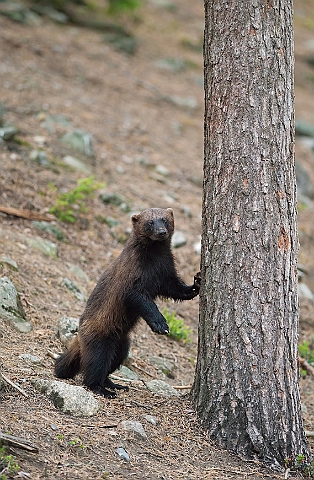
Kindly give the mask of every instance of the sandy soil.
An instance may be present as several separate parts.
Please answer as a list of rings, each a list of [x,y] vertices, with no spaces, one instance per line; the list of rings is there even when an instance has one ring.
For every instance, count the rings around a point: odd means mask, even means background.
[[[189,284],[201,261],[193,246],[199,241],[202,192],[203,120],[202,53],[194,47],[201,44],[203,28],[203,4],[199,1],[179,0],[177,9],[169,10],[150,2],[125,23],[140,42],[137,53],[131,57],[117,51],[102,39],[104,34],[76,26],[55,24],[44,16],[38,26],[24,26],[0,16],[0,60],[1,100],[6,108],[5,120],[17,126],[19,142],[1,144],[0,204],[45,213],[55,203],[57,194],[74,188],[78,179],[87,175],[63,165],[63,155],[73,155],[86,163],[97,181],[104,182],[103,193],[116,192],[123,196],[133,212],[154,206],[174,208],[176,228],[184,233],[188,243],[175,252],[179,273]],[[58,412],[47,398],[32,387],[31,380],[36,377],[53,379],[53,361],[46,352],[61,352],[62,346],[55,333],[58,319],[62,316],[79,316],[84,306],[63,284],[64,276],[74,281],[87,297],[101,273],[124,246],[116,239],[130,227],[130,213],[124,213],[116,206],[102,203],[98,195],[87,201],[87,212],[74,224],[57,223],[65,235],[65,241],[56,241],[54,236],[38,231],[30,221],[0,214],[0,252],[17,261],[19,271],[14,273],[7,265],[0,266],[0,274],[9,276],[20,292],[24,308],[34,327],[31,333],[24,335],[16,333],[0,320],[0,336],[2,372],[26,391],[27,399],[14,389],[7,388],[0,402],[0,429],[27,438],[39,447],[38,455],[13,449],[22,472],[28,473],[32,479],[130,479],[267,479],[284,478],[256,463],[244,462],[212,445],[198,423],[187,394],[175,400],[161,399],[148,392],[144,384],[133,386],[128,394],[122,393],[114,400],[103,399],[103,412],[95,418],[76,419]],[[175,310],[194,331],[189,344],[154,335],[142,321],[134,333],[132,346],[133,366],[143,381],[164,377],[149,361],[150,355],[161,355],[174,364],[173,375],[166,380],[175,387],[192,385],[197,346],[198,300],[178,304],[166,303],[169,310]],[[313,123],[313,72],[304,60],[313,50],[314,14],[306,1],[296,1],[296,109],[298,117]],[[306,282],[314,292],[313,210],[312,206],[299,212],[301,252],[299,261],[307,267]],[[70,149],[60,141],[62,135],[75,128],[85,130],[94,137],[95,158],[89,158]],[[314,430],[314,380],[308,376],[302,383],[302,398],[306,430]],[[313,306],[311,302],[301,302],[300,339],[310,339],[313,334]],[[38,236],[57,243],[59,257],[51,259],[29,245],[26,239]],[[140,440],[122,430],[119,423],[128,419],[142,421],[148,436],[147,440]],[[314,154],[297,142],[297,159],[309,172],[314,182]],[[47,153],[50,167],[41,166],[30,160],[30,151],[39,147]],[[156,62],[166,58],[181,58],[183,67],[177,72],[161,68]],[[18,356],[24,353],[40,356],[42,363],[33,366]],[[114,233],[102,220],[111,216],[120,222]],[[132,460],[128,463],[120,459],[115,451],[119,447],[125,448]],[[90,279],[77,278],[71,269],[73,265],[80,266]],[[144,420],[147,414],[155,415],[157,422],[155,426]],[[192,102],[190,106],[177,105],[178,98]],[[161,165],[169,171],[165,177],[156,167]]]

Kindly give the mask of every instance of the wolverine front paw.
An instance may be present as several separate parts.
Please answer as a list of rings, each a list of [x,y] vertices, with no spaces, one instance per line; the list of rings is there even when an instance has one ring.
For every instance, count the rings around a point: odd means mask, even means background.
[[[169,334],[169,328],[166,322],[163,324],[154,324],[151,328],[153,332],[158,334],[165,335]]]
[[[193,290],[198,294],[200,289],[201,283],[201,272],[197,272],[195,276],[194,277]]]

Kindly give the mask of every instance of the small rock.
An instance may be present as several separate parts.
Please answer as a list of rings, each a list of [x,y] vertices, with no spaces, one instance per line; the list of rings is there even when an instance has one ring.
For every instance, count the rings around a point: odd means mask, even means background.
[[[18,266],[16,262],[12,259],[11,258],[6,256],[2,256],[0,260],[0,265],[6,264],[10,269],[14,271],[18,271]]]
[[[169,170],[165,167],[162,165],[157,165],[155,168],[156,173],[161,174],[159,175],[165,176],[165,177],[169,175]]]
[[[157,425],[157,420],[154,416],[150,415],[144,415],[144,418],[150,423],[155,426]]]
[[[201,246],[202,248],[201,238],[198,242],[194,243],[193,248],[196,254],[200,255],[201,253]]]
[[[135,435],[136,436],[141,439],[147,439],[147,435],[141,423],[136,421],[126,420],[127,421],[122,421],[121,424],[122,428],[126,431],[130,431],[134,433]]]
[[[8,321],[13,328],[22,333],[29,333],[32,329],[32,325],[27,319],[18,294],[16,289],[14,285],[9,278],[4,276],[0,278],[0,318]]]
[[[116,453],[120,456],[119,457],[128,462],[130,461],[130,458],[126,451],[121,447],[120,447],[116,449]]]
[[[171,372],[173,368],[173,364],[168,360],[162,357],[157,356],[153,356],[148,358],[151,365],[160,370],[167,375]]]
[[[63,161],[63,163],[71,167],[76,170],[88,173],[91,173],[91,169],[88,165],[80,160],[72,156],[68,155],[67,155],[62,159]]]
[[[134,371],[127,367],[123,365],[121,365],[119,369],[118,369],[116,373],[123,378],[125,378],[131,380],[138,380],[139,378],[137,374]]]
[[[56,259],[58,255],[57,246],[56,244],[48,240],[45,240],[39,237],[35,237],[33,238],[26,238],[26,241],[30,246],[39,250],[46,256]]]
[[[129,55],[134,55],[138,47],[138,40],[132,36],[127,34],[126,32],[115,32],[111,33],[107,33],[104,37],[104,41],[111,44],[115,50],[120,51]]]
[[[63,317],[59,319],[58,323],[58,327],[57,331],[61,341],[64,345],[67,345],[73,337],[77,334],[79,326],[79,318],[67,317]]]
[[[99,197],[102,202],[106,204],[109,204],[119,206],[124,203],[125,203],[125,201],[122,196],[121,196],[117,193],[104,193],[106,194],[101,194]]]
[[[172,387],[172,386],[165,382],[161,380],[152,380],[146,384],[148,389],[153,393],[155,393],[164,396],[175,396],[177,397],[181,395]]]
[[[307,406],[303,403],[301,403],[301,409],[302,413],[305,413],[305,415],[308,411]]]
[[[314,125],[302,120],[296,120],[295,123],[295,129],[296,135],[308,136],[309,137],[314,137]]]
[[[186,245],[187,241],[185,236],[182,232],[178,231],[175,231],[172,237],[171,244],[173,248],[179,248],[185,245]]]
[[[0,130],[0,138],[1,138],[5,141],[9,141],[13,139],[16,134],[18,133],[18,129],[16,127],[12,126],[8,126],[6,127],[1,127]]]
[[[87,274],[77,265],[71,265],[69,268],[72,273],[80,280],[84,281],[84,282],[88,283],[90,280]]]
[[[66,144],[70,147],[90,157],[94,157],[94,152],[92,136],[88,133],[81,130],[77,129],[72,131],[71,131],[64,135],[61,139],[62,142]]]
[[[120,224],[120,222],[114,218],[112,217],[105,217],[104,219],[104,223],[111,228]]]
[[[314,194],[314,190],[309,174],[305,168],[298,162],[296,160],[295,166],[296,172],[297,188],[298,198],[300,198],[300,195],[310,198],[313,198]]]
[[[85,302],[85,296],[75,284],[74,282],[65,277],[62,281],[66,288],[72,292],[77,299],[83,302],[84,300]]]
[[[29,157],[31,161],[33,161],[40,165],[45,167],[50,166],[50,162],[45,151],[41,150],[32,150]]]
[[[101,403],[95,398],[93,394],[85,390],[83,387],[70,385],[65,382],[44,380],[39,379],[32,381],[33,385],[40,391],[48,396],[53,402],[56,408],[58,408],[64,413],[79,417],[84,416],[92,416],[97,414],[101,408]]]
[[[175,106],[192,109],[196,109],[198,107],[198,103],[195,97],[182,97],[175,95],[171,95],[173,96],[164,96],[163,99],[175,105]]]
[[[314,295],[306,284],[302,282],[299,282],[298,285],[298,292],[300,299],[305,299],[314,300]]]
[[[31,224],[37,229],[53,235],[59,240],[61,241],[64,239],[64,235],[62,231],[61,231],[59,227],[49,222],[43,221],[32,221]]]
[[[35,364],[40,364],[41,362],[41,358],[35,355],[31,355],[31,354],[26,353],[24,354],[19,355],[19,357],[27,362],[29,362]]]
[[[172,58],[165,58],[157,60],[155,63],[156,66],[161,69],[166,70],[173,71],[171,72],[177,73],[181,72],[187,69],[189,65],[189,63],[183,59],[181,58],[176,57]]]

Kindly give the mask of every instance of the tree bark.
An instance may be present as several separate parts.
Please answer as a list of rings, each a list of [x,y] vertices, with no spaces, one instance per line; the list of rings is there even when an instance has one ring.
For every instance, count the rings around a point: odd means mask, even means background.
[[[303,428],[300,404],[297,342],[298,336],[297,259],[298,245],[296,211],[296,190],[294,161],[293,10],[292,1],[266,0],[205,0],[205,31],[204,54],[205,90],[205,142],[202,238],[202,285],[200,301],[199,351],[192,394],[197,411],[210,437],[221,445],[246,458],[258,458],[275,468],[284,465],[285,459],[302,454],[310,461],[310,456]]]

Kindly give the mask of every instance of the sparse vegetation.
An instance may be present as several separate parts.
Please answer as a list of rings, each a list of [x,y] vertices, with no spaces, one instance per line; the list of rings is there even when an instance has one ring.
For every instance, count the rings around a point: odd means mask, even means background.
[[[50,208],[50,213],[54,214],[60,221],[65,222],[74,223],[77,219],[77,214],[86,212],[87,209],[86,204],[86,197],[93,197],[94,193],[97,189],[102,188],[105,184],[95,181],[94,176],[93,176],[77,180],[77,187],[70,191],[62,194],[59,196],[54,206]]]
[[[187,344],[190,340],[190,336],[193,332],[192,329],[186,326],[182,318],[177,317],[175,312],[169,312],[167,308],[164,308],[163,313],[164,317],[165,317],[170,330],[169,336],[179,341],[183,341]]]
[[[304,478],[314,478],[314,462],[310,460],[305,458],[304,454],[299,454],[295,456],[294,457],[285,459],[285,465],[286,469],[290,469],[292,471],[296,471],[299,473],[301,473]]]
[[[15,476],[20,468],[16,461],[16,457],[13,455],[8,455],[4,446],[0,446],[0,480],[6,480]]]

